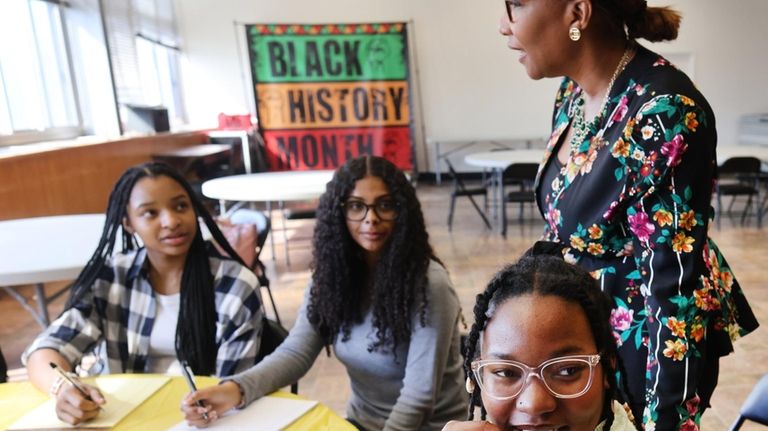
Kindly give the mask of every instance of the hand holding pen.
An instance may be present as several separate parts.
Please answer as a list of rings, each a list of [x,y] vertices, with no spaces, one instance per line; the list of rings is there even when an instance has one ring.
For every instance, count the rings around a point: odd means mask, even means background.
[[[219,384],[196,390],[190,385],[191,392],[184,397],[181,404],[181,409],[185,419],[190,426],[201,428],[207,427],[226,412],[237,407],[242,407],[242,391],[239,385],[233,381],[229,380],[225,380]],[[185,378],[188,373],[191,381],[191,372],[184,370]],[[182,364],[182,369],[187,368]]]
[[[187,362],[182,360],[181,363],[181,367],[182,373],[186,381],[190,391],[192,393],[196,392],[197,390],[196,384],[195,384],[192,371]],[[202,400],[196,400],[195,405],[202,408],[202,421],[207,424],[210,419],[209,417],[208,410]]]
[[[64,382],[55,393],[56,399],[56,409],[57,417],[65,422],[75,425],[93,418],[98,415],[102,405],[106,402],[102,395],[97,388],[83,383],[72,377],[51,361],[50,366],[57,374],[59,378]]]

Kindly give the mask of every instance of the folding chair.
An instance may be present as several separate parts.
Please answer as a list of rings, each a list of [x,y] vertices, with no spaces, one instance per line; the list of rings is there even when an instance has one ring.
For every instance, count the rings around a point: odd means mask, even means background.
[[[287,337],[289,333],[280,323],[264,317],[263,322],[263,328],[260,347],[255,362],[258,363],[275,350]],[[298,395],[298,382],[291,384],[291,392]]]
[[[730,431],[734,431],[739,430],[746,419],[768,426],[768,373],[759,380],[742,406],[739,415],[736,420],[731,426]]]
[[[762,203],[759,199],[759,181],[762,161],[755,157],[733,157],[726,160],[718,169],[718,179],[716,183],[717,209],[717,224],[718,230],[721,226],[721,220],[723,211],[722,206],[722,196],[732,196],[731,201],[728,207],[728,214],[730,215],[732,207],[737,196],[747,196],[748,198],[741,216],[741,224],[744,224],[746,216],[752,205],[754,196],[757,200],[756,205],[757,210],[758,226],[761,226]]]
[[[501,205],[502,221],[502,236],[506,237],[507,225],[507,218],[506,203],[519,203],[519,221],[523,222],[524,208],[525,203],[535,203],[535,196],[533,188],[539,165],[535,163],[513,163],[504,170],[502,177],[502,188],[508,185],[517,186],[517,190],[507,192],[502,189],[502,195],[504,199]]]
[[[255,254],[251,262],[246,262],[257,276],[261,287],[266,289],[268,295],[272,306],[276,322],[281,324],[278,311],[271,290],[270,281],[266,274],[266,267],[260,259],[260,254],[266,241],[271,229],[271,223],[269,219],[263,212],[246,208],[237,208],[227,215],[231,223],[236,224],[251,224],[256,226],[257,232],[256,242],[253,246],[255,249]]]
[[[7,380],[7,364],[4,357],[2,353],[2,350],[0,348],[0,383],[5,383]]]
[[[487,194],[488,192],[486,187],[467,188],[455,170],[447,156],[444,160],[448,166],[449,172],[453,179],[454,189],[451,195],[450,207],[448,217],[448,227],[450,232],[452,229],[452,225],[456,198],[463,196],[468,197],[471,203],[483,220],[488,229],[492,229],[491,225],[485,214],[485,211],[482,211],[472,196],[480,195],[484,195],[484,207],[487,207]]]

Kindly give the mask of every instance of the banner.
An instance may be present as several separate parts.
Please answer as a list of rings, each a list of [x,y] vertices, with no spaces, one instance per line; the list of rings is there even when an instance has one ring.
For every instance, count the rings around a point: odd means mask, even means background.
[[[294,25],[278,24],[246,25],[259,128],[265,142],[268,162],[272,170],[334,169],[352,158],[366,154],[383,156],[404,170],[413,170],[413,140],[406,24],[402,23],[370,24]]]

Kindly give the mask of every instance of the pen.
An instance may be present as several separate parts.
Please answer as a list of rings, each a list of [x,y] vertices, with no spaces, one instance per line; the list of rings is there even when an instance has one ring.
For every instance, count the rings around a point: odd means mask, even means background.
[[[190,390],[193,392],[197,390],[196,386],[193,379],[191,370],[188,365],[186,361],[181,361],[181,366],[182,372]],[[204,403],[200,400],[196,400],[196,404],[201,407],[205,407]],[[203,416],[204,420],[207,421],[209,420],[208,414],[204,411]]]
[[[55,371],[56,371],[59,376],[71,384],[74,388],[78,390],[85,399],[93,402],[93,400],[82,385],[77,381],[72,378],[68,375],[59,367],[53,362],[49,362],[50,367]]]

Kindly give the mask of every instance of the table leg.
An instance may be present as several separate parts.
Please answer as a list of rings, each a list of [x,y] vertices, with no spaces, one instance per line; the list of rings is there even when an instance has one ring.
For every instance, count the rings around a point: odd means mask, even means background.
[[[269,236],[270,240],[270,244],[272,259],[274,261],[276,261],[275,247],[274,240],[274,227],[272,213],[272,206],[271,201],[266,201],[266,209],[270,223],[271,228],[272,226],[272,231]]]
[[[41,306],[40,296],[40,292],[42,289],[42,284],[35,285],[36,291],[38,307],[41,307],[40,310],[35,309],[34,307],[30,306],[25,297],[16,291],[13,287],[7,286],[0,286],[2,289],[18,302],[25,309],[30,313],[33,317],[44,329],[47,328],[49,322],[48,317],[47,309],[45,306],[44,298]]]
[[[284,242],[286,262],[286,266],[290,267],[290,263],[288,243],[287,232],[285,205],[284,201],[280,201],[279,206],[282,217],[282,223]]]
[[[44,287],[43,283],[36,283],[35,286],[36,300],[38,307],[41,320],[45,327],[49,326],[50,320],[49,315],[47,309],[47,299],[45,295]]]
[[[495,168],[494,173],[496,177],[496,183],[498,204],[496,208],[496,220],[500,227],[500,233],[503,233],[506,227],[501,224],[506,222],[500,216],[501,206],[505,204],[504,196],[503,177],[503,169]]]

